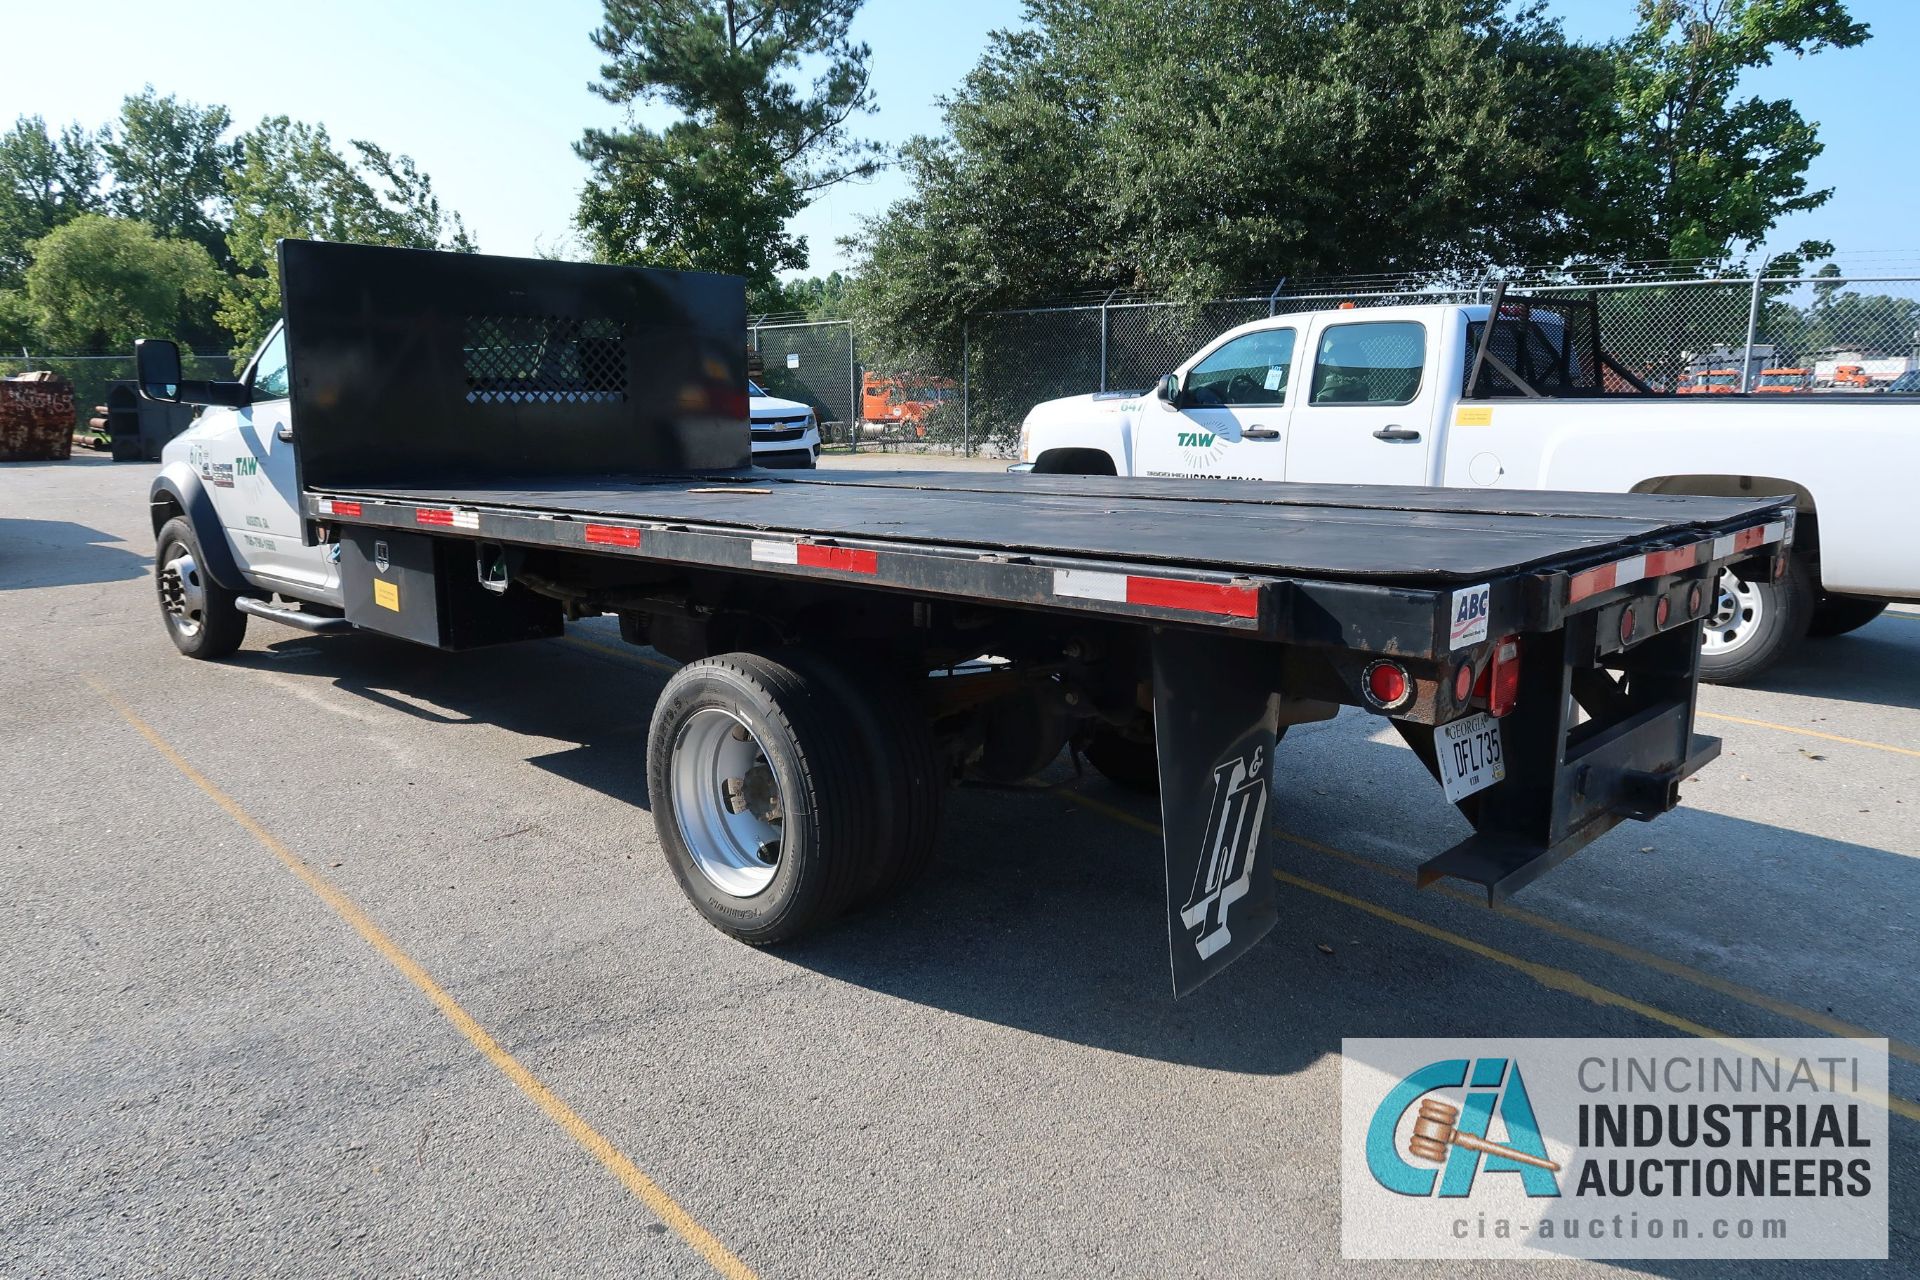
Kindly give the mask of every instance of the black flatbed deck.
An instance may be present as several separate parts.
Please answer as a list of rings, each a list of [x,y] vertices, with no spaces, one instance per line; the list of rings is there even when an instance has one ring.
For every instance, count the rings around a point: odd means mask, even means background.
[[[474,484],[375,486],[323,490],[324,496],[406,505],[492,509],[571,520],[600,519],[719,528],[806,538],[976,549],[984,552],[1092,559],[1194,571],[1429,587],[1483,581],[1529,570],[1574,568],[1656,546],[1715,536],[1778,513],[1779,499],[1724,499],[1659,495],[1451,489],[939,472],[801,473],[750,468],[666,475],[529,477]]]

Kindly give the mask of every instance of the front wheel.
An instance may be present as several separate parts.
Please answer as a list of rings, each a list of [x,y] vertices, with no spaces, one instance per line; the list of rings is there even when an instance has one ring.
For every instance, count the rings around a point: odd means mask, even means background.
[[[196,531],[186,517],[176,517],[163,524],[156,541],[155,581],[161,610],[170,637],[183,655],[202,660],[218,659],[234,652],[245,638],[247,616],[236,608],[237,595],[214,580],[204,567],[205,560]]]
[[[1806,637],[1812,616],[1815,593],[1807,566],[1799,557],[1791,558],[1787,573],[1774,582],[1750,581],[1723,569],[1714,592],[1714,599],[1702,628],[1700,680],[1720,684],[1738,684],[1755,678],[1784,658]]]

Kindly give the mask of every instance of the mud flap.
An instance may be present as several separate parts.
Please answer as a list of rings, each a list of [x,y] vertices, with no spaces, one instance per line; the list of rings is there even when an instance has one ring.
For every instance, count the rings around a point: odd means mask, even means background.
[[[1176,998],[1192,991],[1242,955],[1274,926],[1277,916],[1267,813],[1280,710],[1273,663],[1273,652],[1266,646],[1199,633],[1159,630],[1153,637],[1154,719],[1160,781],[1172,982]]]

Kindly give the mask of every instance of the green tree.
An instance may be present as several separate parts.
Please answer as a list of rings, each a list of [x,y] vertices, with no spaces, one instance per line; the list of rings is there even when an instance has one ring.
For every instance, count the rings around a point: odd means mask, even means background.
[[[145,222],[163,236],[194,240],[220,261],[226,256],[225,231],[227,199],[225,173],[237,157],[237,146],[221,141],[232,121],[225,106],[203,106],[158,93],[150,86],[124,100],[117,125],[103,131],[100,147],[113,182],[107,198],[113,213]]]
[[[773,286],[748,290],[748,310],[751,315],[802,315],[812,321],[849,319],[851,304],[850,297],[851,281],[838,270],[826,276],[799,278],[776,282]]]
[[[1610,87],[1602,54],[1570,43],[1538,7],[1495,0],[1302,0],[1248,6],[1243,0],[1027,0],[1028,30],[994,33],[986,55],[945,107],[948,138],[915,140],[904,152],[912,193],[856,236],[863,304],[878,334],[902,336],[951,360],[965,312],[1120,286],[1198,297],[1270,286],[1278,277],[1377,271],[1446,273],[1496,261],[1553,261],[1569,254],[1579,237],[1563,210],[1585,179],[1583,107]]]
[[[69,125],[56,136],[49,135],[44,118],[21,116],[7,133],[0,136],[0,287],[19,287],[31,258],[28,246],[77,216],[100,207],[100,162],[95,140],[79,125]]]
[[[34,243],[32,264],[26,272],[26,300],[42,340],[64,352],[118,352],[128,350],[137,336],[175,334],[195,304],[216,292],[221,276],[205,249],[192,242],[160,238],[144,223],[93,213],[78,216]]]
[[[1612,47],[1614,83],[1609,107],[1593,116],[1590,153],[1600,198],[1571,208],[1577,222],[1591,227],[1594,252],[1624,259],[1716,259],[1757,246],[1783,214],[1818,208],[1831,197],[1831,189],[1809,190],[1805,171],[1822,149],[1815,127],[1790,102],[1737,95],[1742,74],[1789,53],[1796,57],[1863,44],[1870,34],[1867,25],[1853,21],[1842,0],[1640,0],[1637,29]]]
[[[613,103],[662,103],[681,117],[663,129],[587,130],[575,150],[593,167],[576,218],[596,257],[606,261],[734,272],[762,290],[773,287],[778,272],[806,266],[806,243],[787,231],[787,222],[823,189],[876,171],[879,148],[852,135],[851,117],[872,110],[865,45],[851,41],[847,30],[860,0],[604,0],[604,22],[591,39],[607,58],[594,91]],[[803,61],[817,71],[809,85],[794,83]]]
[[[406,247],[473,251],[477,248],[458,214],[443,207],[428,178],[411,159],[361,140],[352,141],[353,159],[335,148],[325,128],[281,117],[270,118],[239,139],[241,161],[228,180],[233,213],[226,246],[237,273],[228,280],[220,295],[218,319],[233,336],[236,357],[251,352],[278,316],[279,298],[275,244],[280,238],[311,238]]]

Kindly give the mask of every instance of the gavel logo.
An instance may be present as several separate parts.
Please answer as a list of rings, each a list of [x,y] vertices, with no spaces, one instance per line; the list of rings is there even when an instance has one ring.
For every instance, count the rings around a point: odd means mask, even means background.
[[[1421,1102],[1408,1149],[1410,1155],[1437,1163],[1445,1163],[1449,1146],[1457,1146],[1482,1153],[1501,1156],[1521,1163],[1558,1173],[1561,1167],[1558,1163],[1538,1157],[1458,1131],[1459,1107],[1429,1098]]]

